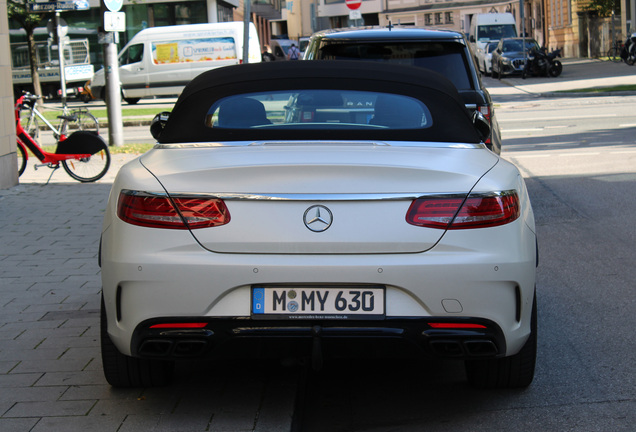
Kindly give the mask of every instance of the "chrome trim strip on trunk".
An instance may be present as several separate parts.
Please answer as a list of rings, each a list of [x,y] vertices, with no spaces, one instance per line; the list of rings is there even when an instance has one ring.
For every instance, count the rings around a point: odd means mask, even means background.
[[[182,143],[176,144],[164,144],[158,143],[154,145],[153,149],[162,149],[167,150],[197,148],[212,148],[235,147],[262,146],[361,146],[394,147],[417,147],[440,148],[467,149],[474,149],[483,148],[484,144],[462,143],[419,142],[401,141],[382,142],[370,141],[311,141],[291,141],[287,142],[275,141],[258,141],[254,142],[248,141],[224,142],[223,143],[215,142]]]
[[[220,199],[230,201],[234,200],[297,201],[305,201],[309,202],[324,201],[387,201],[414,200],[420,198],[464,198],[468,196],[470,192],[458,193],[381,193],[331,194],[299,194],[229,193],[222,192],[216,193],[196,193],[180,192],[168,194],[164,192],[134,191],[125,189],[120,192],[127,194],[143,196],[160,196],[164,197],[169,196],[173,198],[188,197],[202,197]],[[481,197],[506,196],[516,191],[492,191],[494,192],[470,193],[470,197]]]

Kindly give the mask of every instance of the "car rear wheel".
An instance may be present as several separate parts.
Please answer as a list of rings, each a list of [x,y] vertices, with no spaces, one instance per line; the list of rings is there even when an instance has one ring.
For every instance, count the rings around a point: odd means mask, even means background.
[[[107,318],[103,298],[102,298],[100,314],[100,325],[101,351],[104,374],[109,384],[114,387],[128,388],[129,387],[149,387],[164,386],[171,383],[174,367],[174,362],[162,360],[155,360],[134,358],[121,354],[108,335],[107,330]]]
[[[533,380],[536,362],[537,342],[537,317],[536,294],[535,295],[532,311],[531,324],[531,334],[519,353],[515,355],[503,358],[466,361],[466,371],[469,383],[474,387],[483,389],[506,388],[524,388],[530,385]]]

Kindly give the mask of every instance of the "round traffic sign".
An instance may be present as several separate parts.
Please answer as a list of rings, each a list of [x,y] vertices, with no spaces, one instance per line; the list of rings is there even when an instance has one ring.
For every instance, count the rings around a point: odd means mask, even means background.
[[[345,0],[345,3],[347,7],[351,10],[355,10],[359,8],[361,6],[362,0]]]
[[[104,3],[108,10],[112,12],[116,12],[120,11],[123,4],[123,0],[104,0]]]

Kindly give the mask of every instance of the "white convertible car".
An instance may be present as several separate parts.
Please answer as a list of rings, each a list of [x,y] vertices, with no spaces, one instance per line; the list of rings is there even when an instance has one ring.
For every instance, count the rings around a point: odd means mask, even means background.
[[[194,79],[185,89],[171,113],[159,117],[152,130],[159,141],[152,150],[123,167],[114,182],[104,220],[100,250],[103,286],[101,338],[104,372],[110,385],[122,387],[169,384],[175,361],[195,357],[234,356],[310,357],[315,367],[335,356],[353,355],[361,358],[385,352],[464,359],[469,382],[476,387],[525,387],[533,380],[536,352],[535,274],[537,253],[534,217],[524,182],[517,168],[484,147],[489,125],[478,113],[471,117],[453,85],[439,74],[409,67],[383,64],[315,61],[239,65],[209,71]]]

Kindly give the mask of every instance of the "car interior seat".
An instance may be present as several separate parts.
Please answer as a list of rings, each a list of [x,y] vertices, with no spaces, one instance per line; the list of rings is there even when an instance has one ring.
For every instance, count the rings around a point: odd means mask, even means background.
[[[386,95],[379,95],[375,104],[375,113],[373,117],[370,121],[370,124],[397,129],[410,129],[422,127],[424,112],[422,107],[415,101],[402,96]]]
[[[247,128],[259,125],[271,124],[271,120],[267,119],[265,107],[260,101],[249,98],[233,98],[221,103],[218,116],[218,127],[229,128]]]

